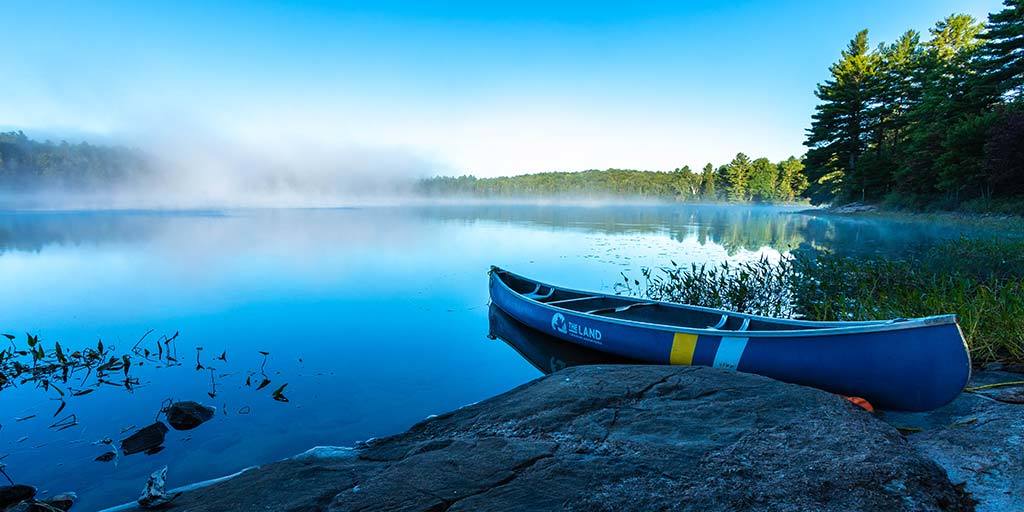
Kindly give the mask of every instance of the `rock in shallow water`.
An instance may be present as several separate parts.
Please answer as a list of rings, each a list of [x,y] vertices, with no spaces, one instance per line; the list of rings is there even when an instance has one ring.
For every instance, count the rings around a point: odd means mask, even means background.
[[[14,505],[26,500],[32,499],[36,493],[36,489],[30,485],[14,484],[16,485],[0,486],[0,511],[6,508]]]
[[[892,427],[834,395],[757,376],[697,367],[637,366],[592,366],[569,368],[517,388],[502,395],[419,423],[407,432],[359,446],[356,457],[332,459],[305,458],[274,463],[211,486],[183,494],[174,505],[190,511],[241,510],[582,510],[680,510],[687,511],[780,510],[959,510],[966,502],[941,468],[914,450]]]
[[[167,420],[171,427],[177,430],[190,430],[213,418],[216,411],[213,407],[203,405],[194,401],[183,401],[181,402],[176,402],[166,408],[165,412]]]
[[[168,469],[166,466],[151,474],[147,481],[142,494],[137,501],[138,505],[143,509],[157,509],[162,508],[170,504],[179,494],[169,494],[166,490],[166,476]]]
[[[162,447],[168,428],[164,423],[158,421],[137,431],[127,438],[123,439],[120,444],[122,452],[126,456],[141,452],[154,453],[158,452]]]
[[[35,508],[30,508],[30,512],[53,512],[54,510],[63,511],[69,511],[77,500],[77,494],[68,492],[55,495],[54,496],[43,501],[41,505],[39,504],[34,505]]]

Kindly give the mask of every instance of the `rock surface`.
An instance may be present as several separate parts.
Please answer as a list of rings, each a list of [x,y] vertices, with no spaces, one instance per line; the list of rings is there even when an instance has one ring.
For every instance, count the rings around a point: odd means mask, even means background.
[[[948,406],[926,413],[887,413],[882,417],[893,425],[913,431],[907,434],[907,439],[919,452],[935,461],[946,470],[951,482],[965,484],[965,488],[976,502],[977,512],[992,512],[1024,509],[1024,405],[1002,401],[1009,394],[1018,393],[1022,387],[986,389],[978,393],[965,393]],[[973,374],[970,386],[1022,380],[1024,375],[999,371],[986,371]]]
[[[181,401],[172,403],[165,411],[167,420],[171,427],[177,430],[190,430],[213,418],[216,411],[213,407],[203,405],[194,401]]]
[[[873,212],[878,210],[877,205],[866,204],[858,202],[855,202],[828,208],[828,213],[841,214],[851,214],[867,212]]]
[[[917,510],[967,510],[970,504],[941,468],[913,448],[896,429],[837,396],[756,376],[700,367],[612,366],[570,367],[485,401],[420,422],[405,433],[360,445],[354,450],[322,450],[246,472],[229,480],[188,492],[173,501],[172,509],[204,512],[235,510],[285,511],[314,510],[339,511],[364,510],[436,511],[479,510],[675,510],[686,511],[767,510],[792,511]]]
[[[0,511],[6,508],[26,500],[32,499],[36,493],[36,489],[32,486],[20,484],[13,484],[15,485],[0,486]]]
[[[67,492],[69,493],[61,493],[42,501],[48,506],[58,510],[67,511],[71,509],[77,500],[77,495],[74,493]],[[53,512],[49,510],[45,512]]]

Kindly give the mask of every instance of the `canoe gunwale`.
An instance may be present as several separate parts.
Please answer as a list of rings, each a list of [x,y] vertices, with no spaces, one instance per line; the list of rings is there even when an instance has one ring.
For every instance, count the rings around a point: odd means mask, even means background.
[[[572,293],[578,293],[601,297],[634,299],[630,297],[623,297],[590,291],[578,290],[550,285],[500,268],[492,265],[489,273],[494,280],[509,293],[520,300],[549,311],[587,318],[595,322],[604,322],[645,329],[674,333],[683,333],[710,336],[727,336],[735,334],[748,338],[770,338],[783,337],[790,338],[870,333],[911,329],[946,324],[953,324],[958,326],[955,315],[941,315],[901,320],[830,322],[822,322],[792,319],[784,319],[748,314],[713,308],[659,301],[652,301],[662,306],[728,315],[733,317],[771,322],[778,324],[808,327],[803,329],[759,331],[745,331],[690,327],[682,325],[661,324],[603,316],[560,307],[532,299],[512,289],[497,273],[505,274],[521,280]]]

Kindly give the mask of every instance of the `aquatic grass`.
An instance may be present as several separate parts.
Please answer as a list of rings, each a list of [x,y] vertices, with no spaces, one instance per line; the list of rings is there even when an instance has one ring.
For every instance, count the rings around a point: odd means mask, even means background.
[[[671,260],[671,267],[643,268],[641,272],[644,280],[642,288],[639,280],[631,280],[623,274],[623,282],[616,285],[616,290],[621,293],[642,295],[650,299],[699,305],[770,316],[793,316],[789,281],[791,272],[789,259],[773,262],[763,257],[757,260],[738,263],[723,262],[717,265],[692,264],[688,267],[681,267]]]
[[[926,316],[952,313],[956,315],[975,362],[1004,361],[1024,361],[1024,241],[960,239],[942,243],[895,259],[877,255],[842,255],[805,247],[776,261],[762,259],[752,262],[724,263],[714,267],[692,265],[688,267],[673,266],[642,269],[644,282],[627,280],[619,285],[618,292],[651,298],[772,316],[805,318],[816,320],[867,320]]]
[[[78,426],[77,416],[73,413],[60,416],[71,400],[107,387],[120,388],[130,393],[142,383],[134,371],[145,365],[158,368],[184,366],[178,357],[177,342],[179,332],[147,341],[151,330],[145,333],[127,352],[119,353],[116,348],[99,340],[95,345],[71,351],[55,341],[49,346],[36,335],[26,334],[24,345],[18,343],[18,337],[11,334],[2,334],[7,345],[0,352],[0,392],[10,388],[29,386],[40,390],[52,401],[56,403],[49,428],[58,431]],[[211,388],[207,395],[216,399],[218,379],[231,374],[216,374],[216,368],[201,362],[202,347],[196,347],[196,371],[209,372]],[[258,351],[262,358],[259,370],[249,370],[244,385],[252,387],[251,376],[258,375],[263,378],[256,390],[261,390],[271,382],[265,370],[269,352]],[[289,402],[283,392],[288,383],[283,383],[270,395],[278,402]],[[227,363],[227,352],[223,351],[213,360]],[[37,417],[33,415],[14,419],[19,422]]]

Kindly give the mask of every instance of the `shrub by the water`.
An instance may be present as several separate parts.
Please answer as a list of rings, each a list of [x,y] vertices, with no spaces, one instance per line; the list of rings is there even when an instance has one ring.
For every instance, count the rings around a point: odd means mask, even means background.
[[[664,267],[643,269],[644,282],[625,280],[618,291],[650,298],[780,317],[795,317],[816,320],[870,320],[955,313],[976,363],[1001,360],[1024,361],[1024,241],[960,239],[892,259],[878,255],[843,255],[810,249],[801,249],[776,261],[765,259],[714,266]]]

